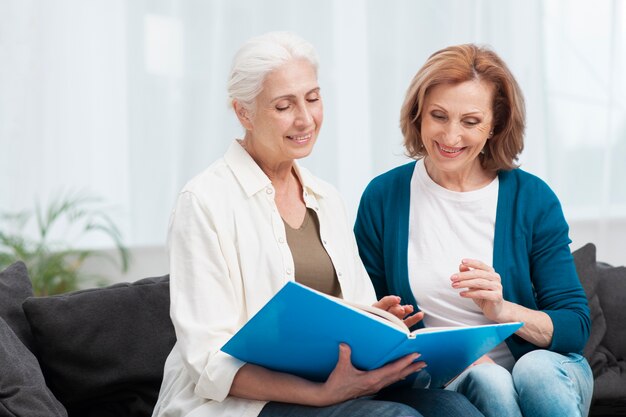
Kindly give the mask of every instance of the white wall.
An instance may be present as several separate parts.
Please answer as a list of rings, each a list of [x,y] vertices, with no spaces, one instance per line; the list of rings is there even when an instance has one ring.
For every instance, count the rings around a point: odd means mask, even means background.
[[[120,282],[133,282],[142,278],[162,276],[169,273],[169,265],[167,257],[167,252],[165,246],[145,246],[141,247],[135,247],[130,250],[132,259],[130,264],[129,269],[126,273],[122,273],[118,267],[103,258],[95,257],[88,259],[81,271],[89,275],[96,275],[103,278],[103,280],[93,279],[81,283],[81,288],[89,288],[94,286]],[[114,251],[100,251],[107,255],[115,257],[118,256]]]
[[[508,63],[525,93],[528,120],[525,151],[521,156],[522,168],[545,179],[561,199],[571,230],[574,249],[589,241],[597,242],[599,259],[616,264],[626,264],[626,254],[619,249],[626,235],[626,188],[621,180],[626,176],[626,165],[622,160],[626,147],[626,38],[626,1],[558,0],[394,0],[318,0],[312,3],[287,0],[132,0],[0,0],[0,205],[0,212],[31,209],[35,200],[44,203],[61,190],[82,189],[102,198],[115,209],[107,210],[135,254],[131,272],[123,276],[113,270],[105,274],[115,280],[128,280],[167,272],[164,249],[167,221],[177,192],[187,180],[223,154],[230,141],[242,132],[227,105],[225,86],[230,61],[236,48],[247,38],[271,30],[293,30],[315,45],[320,56],[320,83],[324,96],[325,124],[313,154],[302,163],[339,189],[352,216],[363,188],[372,177],[404,162],[397,117],[407,84],[430,53],[452,44],[474,42],[492,46]],[[86,247],[105,247],[111,242],[94,239],[81,243]],[[92,270],[107,268],[94,261]]]
[[[570,222],[570,237],[572,240],[571,249],[575,250],[589,242],[594,243],[597,249],[597,260],[611,264],[615,266],[626,266],[626,245],[623,240],[626,240],[626,219],[614,219],[609,223],[605,223],[594,220],[579,220],[574,222]]]

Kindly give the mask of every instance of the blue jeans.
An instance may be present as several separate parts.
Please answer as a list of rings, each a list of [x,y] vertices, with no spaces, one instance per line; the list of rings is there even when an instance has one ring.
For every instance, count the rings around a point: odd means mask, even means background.
[[[479,417],[483,415],[464,397],[454,391],[405,388],[398,388],[392,387],[374,396],[361,398],[326,407],[313,407],[294,404],[271,402],[264,407],[259,417],[394,417]]]
[[[584,417],[588,415],[593,389],[593,374],[585,358],[577,354],[564,355],[546,350],[535,350],[519,358],[511,372],[497,364],[482,364],[469,368],[445,388],[464,394],[486,417]]]

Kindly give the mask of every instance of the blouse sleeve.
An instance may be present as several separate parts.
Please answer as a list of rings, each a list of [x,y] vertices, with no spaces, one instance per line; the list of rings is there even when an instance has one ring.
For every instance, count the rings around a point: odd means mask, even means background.
[[[243,309],[232,280],[222,251],[218,229],[219,215],[190,192],[185,191],[180,194],[171,217],[168,237],[170,270],[171,316],[177,336],[177,345],[187,371],[196,385],[194,393],[204,398],[220,401],[224,400],[228,394],[235,374],[244,363],[220,351],[221,346],[233,335],[242,319]]]

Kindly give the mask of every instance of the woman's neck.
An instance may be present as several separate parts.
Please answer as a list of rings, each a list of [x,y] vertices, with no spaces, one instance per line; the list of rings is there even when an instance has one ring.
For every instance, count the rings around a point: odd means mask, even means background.
[[[278,195],[298,194],[301,189],[300,183],[294,168],[294,160],[276,162],[272,161],[270,157],[266,156],[264,150],[254,146],[254,142],[245,139],[238,141],[241,145],[257,164],[270,180]]]
[[[437,169],[427,156],[424,160],[426,170],[430,178],[436,183],[442,187],[451,191],[462,192],[474,191],[483,188],[492,182],[497,175],[496,172],[485,170],[477,158],[476,163],[466,169],[455,171],[445,171]]]
[[[267,149],[260,148],[254,144],[254,142],[247,139],[247,137],[242,140],[238,140],[241,145],[273,183],[276,182],[280,183],[288,181],[294,166],[293,160],[284,161],[275,161],[268,155]]]

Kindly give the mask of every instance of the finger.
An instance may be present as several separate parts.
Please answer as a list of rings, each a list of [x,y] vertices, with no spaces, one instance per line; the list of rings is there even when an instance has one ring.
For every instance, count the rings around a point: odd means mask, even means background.
[[[410,366],[417,361],[416,360],[422,355],[416,352],[414,353],[408,354],[395,360],[378,369],[385,372],[393,374],[401,372],[404,369]],[[418,363],[424,363],[422,360]]]
[[[385,372],[387,377],[391,379],[392,383],[405,377],[426,367],[426,362],[417,360],[421,355],[418,353],[413,353],[400,358],[384,367],[378,369]]]
[[[386,311],[401,319],[403,319],[407,314],[404,307],[400,305],[396,305],[391,307]]]
[[[400,379],[404,379],[408,376],[423,369],[427,367],[427,363],[423,361],[419,361],[411,364],[402,371],[400,375]]]
[[[467,291],[463,291],[458,294],[462,297],[467,298],[475,300],[483,300],[487,301],[498,302],[502,300],[502,295],[497,292],[485,290],[469,290]]]
[[[466,258],[461,260],[461,265],[471,268],[473,268],[488,271],[494,271],[493,267],[484,263],[484,262],[478,260]]]
[[[391,313],[395,316],[401,319],[404,319],[410,314],[414,311],[414,309],[412,305],[397,305],[389,308],[387,311]]]
[[[384,310],[387,310],[392,307],[400,304],[400,297],[394,295],[390,295],[382,298],[377,302],[373,304],[373,306]]]
[[[351,349],[348,344],[343,343],[339,343],[339,356],[336,368],[343,368],[352,367],[351,358]]]
[[[499,274],[495,272],[489,272],[481,270],[474,269],[468,271],[456,273],[449,278],[453,281],[460,281],[479,278],[494,281],[500,282],[501,278]]]
[[[466,288],[473,289],[480,289],[494,291],[499,291],[503,288],[499,281],[485,280],[487,279],[471,279],[455,281],[452,282],[452,287],[456,289]]]
[[[425,367],[427,365],[422,361],[416,362],[420,355],[417,353],[411,353],[377,369],[369,372],[374,380],[379,382],[373,386],[371,393],[377,392],[384,387],[401,380]]]
[[[404,319],[404,322],[406,326],[410,328],[416,324],[423,319],[424,315],[424,313],[423,312],[419,312],[417,313],[412,315]]]

